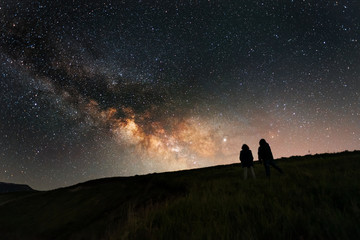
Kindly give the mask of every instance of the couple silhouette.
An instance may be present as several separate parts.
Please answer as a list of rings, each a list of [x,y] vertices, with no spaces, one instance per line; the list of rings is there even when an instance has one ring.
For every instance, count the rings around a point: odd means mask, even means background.
[[[270,166],[274,167],[277,170],[282,174],[283,172],[281,168],[277,166],[276,162],[274,160],[272,152],[270,146],[264,139],[259,140],[258,157],[259,162],[264,164],[266,176],[270,179]],[[244,179],[247,179],[248,170],[249,168],[253,178],[255,179],[256,177],[253,166],[253,156],[251,151],[248,146],[249,145],[243,144],[242,147],[239,158],[242,166],[244,170]]]

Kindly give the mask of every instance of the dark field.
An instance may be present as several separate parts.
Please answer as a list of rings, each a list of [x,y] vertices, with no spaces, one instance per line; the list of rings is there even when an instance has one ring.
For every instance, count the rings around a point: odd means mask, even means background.
[[[243,180],[240,164],[236,164],[192,170],[122,178],[113,178],[96,180],[57,190],[42,192],[24,192],[0,194],[0,239],[149,239],[360,239],[360,151],[299,157],[278,160],[278,165],[285,171],[285,175],[280,175],[272,169],[272,176],[270,180],[265,178],[263,166],[255,165],[256,179]]]

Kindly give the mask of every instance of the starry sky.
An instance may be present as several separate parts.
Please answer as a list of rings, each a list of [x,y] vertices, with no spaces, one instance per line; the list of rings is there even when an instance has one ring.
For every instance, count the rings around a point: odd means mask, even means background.
[[[23,1],[0,0],[0,182],[26,183],[36,189],[43,190],[66,186],[96,178],[132,175],[203,167],[237,162],[241,145],[247,143],[257,160],[258,141],[264,137],[271,146],[275,158],[329,152],[360,149],[360,3],[356,1],[289,0],[195,1],[165,0],[157,1],[73,0]]]

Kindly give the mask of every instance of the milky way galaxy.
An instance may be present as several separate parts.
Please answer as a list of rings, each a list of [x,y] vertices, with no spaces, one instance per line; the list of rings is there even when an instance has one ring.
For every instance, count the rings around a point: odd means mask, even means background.
[[[0,8],[0,181],[28,184],[37,189],[50,189],[69,185],[95,178],[130,175],[194,168],[237,162],[241,144],[247,143],[257,159],[256,154],[259,140],[264,137],[270,144],[276,158],[300,155],[360,149],[360,4],[356,1],[322,1],[300,0],[272,1],[110,1],[57,0],[39,1],[19,1],[1,0]]]

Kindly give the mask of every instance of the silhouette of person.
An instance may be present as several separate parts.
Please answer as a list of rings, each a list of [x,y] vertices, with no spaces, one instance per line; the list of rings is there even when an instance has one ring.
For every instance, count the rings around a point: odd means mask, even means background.
[[[240,152],[239,160],[240,158],[241,165],[244,170],[244,180],[248,179],[247,178],[247,174],[249,168],[251,173],[254,179],[256,178],[253,166],[253,156],[251,151],[248,146],[249,145],[243,144],[242,146],[242,150]]]
[[[277,166],[276,162],[274,160],[273,155],[271,149],[269,145],[265,140],[266,139],[262,139],[259,141],[258,156],[259,162],[264,164],[266,175],[269,179],[270,177],[270,166],[274,167],[277,170],[282,174],[283,172],[281,168]]]

